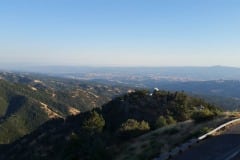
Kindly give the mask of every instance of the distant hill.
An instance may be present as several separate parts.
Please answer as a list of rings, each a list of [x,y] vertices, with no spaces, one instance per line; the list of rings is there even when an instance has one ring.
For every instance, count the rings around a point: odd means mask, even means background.
[[[40,125],[52,118],[65,118],[66,116],[79,114],[79,113],[91,110],[91,109],[100,107],[109,101],[114,97],[120,94],[126,93],[129,88],[109,86],[101,84],[61,78],[56,78],[43,75],[38,75],[22,73],[14,73],[2,72],[0,75],[0,127],[1,125],[0,134],[0,144],[7,144],[26,134],[30,133]]]
[[[217,80],[213,81],[189,81],[185,82],[173,81],[160,81],[156,82],[150,81],[143,83],[149,87],[149,88],[158,87],[161,89],[173,91],[182,91],[187,92],[187,93],[200,98],[203,98],[209,102],[213,103],[225,109],[230,110],[239,110],[240,108],[240,81],[236,80]]]
[[[17,160],[26,160],[24,159],[34,160],[38,159],[45,160],[51,159],[52,160],[80,159],[87,160],[93,159],[97,160],[104,159],[115,159],[117,154],[120,151],[113,146],[119,145],[135,137],[155,129],[159,118],[167,118],[167,121],[171,120],[171,124],[189,119],[197,113],[202,113],[206,111],[208,118],[211,113],[212,117],[213,118],[222,112],[218,108],[199,99],[190,97],[183,93],[159,91],[152,93],[144,90],[140,90],[116,98],[105,105],[101,109],[97,109],[74,116],[67,117],[65,120],[61,118],[53,119],[41,125],[38,129],[14,142],[14,143],[1,147],[0,154],[0,159]]]
[[[27,68],[25,69],[34,72],[39,72],[46,73],[60,77],[64,77],[70,79],[78,79],[87,80],[96,83],[106,84],[107,85],[132,87],[141,88],[147,88],[151,89],[157,87],[163,90],[180,91],[184,91],[188,93],[205,99],[210,102],[220,106],[228,110],[239,110],[240,106],[239,92],[240,76],[240,68],[232,67],[219,66],[205,67],[98,67],[56,66],[47,66],[43,67],[37,67]]]
[[[219,66],[205,67],[88,67],[66,66],[44,66],[40,67],[34,66],[36,67],[31,67],[19,68],[19,70],[22,70],[34,72],[46,73],[49,75],[67,78],[73,80],[86,80],[92,83],[99,83],[103,85],[112,86],[124,86],[130,88],[146,88],[151,89],[157,87],[164,90],[179,91],[184,91],[188,93],[205,99],[210,102],[229,110],[239,110],[240,106],[239,92],[240,72],[240,68],[232,67]],[[20,82],[25,80],[24,79],[19,79]]]

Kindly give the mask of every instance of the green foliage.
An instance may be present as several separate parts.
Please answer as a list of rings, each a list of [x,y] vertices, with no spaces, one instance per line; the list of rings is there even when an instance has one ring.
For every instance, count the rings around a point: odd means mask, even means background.
[[[8,104],[8,102],[6,101],[7,100],[2,97],[0,97],[0,116],[4,116],[7,110]]]
[[[172,124],[176,124],[176,120],[173,120],[175,119],[171,116],[167,116],[166,118],[163,116],[159,116],[156,121],[155,123],[155,127],[158,128],[159,128]]]
[[[135,119],[139,121],[146,120],[152,128],[157,126],[157,128],[170,124],[173,124],[177,122],[185,121],[190,119],[194,113],[200,109],[199,107],[204,106],[205,109],[209,109],[212,112],[214,112],[214,116],[221,112],[221,110],[214,106],[207,103],[201,99],[199,99],[188,96],[183,92],[175,92],[159,91],[155,91],[152,96],[147,91],[143,90],[144,91],[138,91],[131,93],[125,95],[115,99],[107,104],[103,106],[103,115],[106,122],[106,128],[114,132],[128,119]],[[158,120],[159,116],[165,116],[163,121],[163,117]],[[119,116],[121,118],[115,118]]]
[[[150,126],[149,126],[148,122],[147,122],[143,120],[143,121],[140,122],[138,128],[139,130],[146,131],[150,130]]]
[[[204,110],[197,111],[192,114],[192,119],[194,119],[194,121],[198,123],[209,120],[213,119],[216,115],[216,114],[208,109],[204,109]]]
[[[156,125],[155,123],[156,128],[160,128],[166,126],[168,124],[166,118],[163,116],[159,116],[156,121]]]
[[[103,117],[101,116],[103,115],[101,115],[95,111],[91,111],[93,112],[90,112],[90,114],[84,121],[82,127],[83,129],[91,133],[91,134],[98,133],[102,132],[103,128],[105,125],[105,121]]]
[[[39,104],[29,99],[27,99],[24,104],[23,104],[19,106],[17,105],[20,108],[18,110],[9,116],[6,116],[6,118],[1,124],[0,139],[0,143],[3,144],[12,142],[18,138],[26,134],[31,132],[35,129],[40,125],[44,123],[48,118],[47,114],[42,110],[41,109]],[[18,101],[13,100],[16,102]]]
[[[150,128],[148,123],[144,121],[138,122],[137,120],[133,119],[129,119],[124,123],[123,123],[120,129],[120,131],[124,132],[124,131],[139,130],[149,130]]]
[[[177,123],[175,119],[171,116],[169,116],[171,115],[167,116],[166,120],[168,125],[172,124],[176,124]]]
[[[150,128],[149,124],[145,121],[138,122],[137,120],[133,119],[129,119],[124,123],[122,124],[119,130],[120,134],[125,138],[129,138],[137,136],[142,134],[145,133],[145,132],[150,130]]]

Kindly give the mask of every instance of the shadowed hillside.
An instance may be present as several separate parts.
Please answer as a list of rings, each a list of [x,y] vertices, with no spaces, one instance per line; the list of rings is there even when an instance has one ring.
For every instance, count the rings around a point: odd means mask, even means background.
[[[97,108],[111,100],[115,96],[127,92],[128,88],[109,86],[96,83],[86,82],[75,80],[71,80],[60,78],[49,77],[44,75],[40,75],[15,73],[8,73],[4,72],[0,74],[1,77],[0,82],[0,123],[1,127],[0,134],[0,144],[7,144],[26,134],[30,133],[40,125],[52,118],[64,118],[70,115],[75,115],[92,109]]]
[[[197,122],[210,120],[218,116],[222,111],[214,106],[203,101],[203,100],[190,97],[183,93],[174,93],[162,91],[157,91],[152,94],[144,90],[139,90],[114,99],[101,108],[80,114],[76,116],[71,116],[66,119],[59,118],[51,120],[42,125],[36,130],[13,143],[7,146],[3,147],[0,153],[2,159],[14,160],[17,159],[22,160],[26,159],[33,160],[39,159],[43,160],[51,159],[55,160],[68,159],[114,159],[116,155],[120,152],[116,147],[116,145],[120,145],[136,137],[161,127],[190,119],[193,119]]]

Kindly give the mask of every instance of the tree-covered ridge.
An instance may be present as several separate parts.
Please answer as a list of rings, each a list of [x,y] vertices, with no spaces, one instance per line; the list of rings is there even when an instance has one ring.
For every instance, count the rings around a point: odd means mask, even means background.
[[[174,120],[179,122],[187,120],[192,118],[196,113],[203,112],[210,112],[213,116],[218,114],[221,110],[213,105],[208,103],[201,99],[191,97],[182,92],[174,92],[160,91],[156,91],[151,94],[148,90],[141,90],[131,93],[127,94],[121,97],[119,97],[110,102],[103,107],[103,114],[106,119],[107,123],[107,127],[112,130],[116,130],[122,123],[128,119],[132,118],[140,121],[144,120],[148,122],[153,129],[157,119],[161,116],[166,118],[170,117]]]
[[[30,134],[18,140],[1,151],[0,158],[7,159],[17,159],[22,160],[26,158],[32,160],[39,159],[43,160],[51,159],[55,160],[68,159],[84,159],[88,160],[95,159],[114,159],[119,151],[114,146],[118,145],[130,140],[135,137],[143,134],[163,126],[194,118],[198,123],[206,117],[206,120],[212,119],[220,114],[221,110],[214,106],[203,101],[203,100],[190,97],[183,93],[176,92],[156,91],[152,94],[148,91],[144,90],[139,90],[116,98],[100,108],[74,116],[67,117],[66,119],[56,119],[49,121]]]
[[[0,97],[1,101],[0,106],[0,121],[1,128],[0,133],[0,143],[8,143],[26,134],[31,132],[49,119],[48,115],[41,109],[41,106],[39,102],[31,97],[30,97],[26,95],[20,93],[22,93],[20,87],[18,85],[12,84],[2,80],[0,80]]]

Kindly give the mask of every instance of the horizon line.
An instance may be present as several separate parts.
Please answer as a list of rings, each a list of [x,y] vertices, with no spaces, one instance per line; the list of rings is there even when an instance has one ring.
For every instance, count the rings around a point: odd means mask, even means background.
[[[235,68],[240,68],[240,66],[222,65],[175,65],[177,66],[172,65],[152,66],[137,65],[133,66],[123,65],[68,65],[62,64],[64,65],[58,64],[36,64],[38,65],[32,64],[12,64],[8,63],[10,64],[0,64],[0,69],[5,68],[3,69],[9,68],[14,69],[12,68],[20,69],[18,68],[33,67],[40,67],[38,68],[44,67],[42,68],[49,67],[71,67],[88,68],[188,68],[186,67],[193,68],[211,68],[218,67]]]

